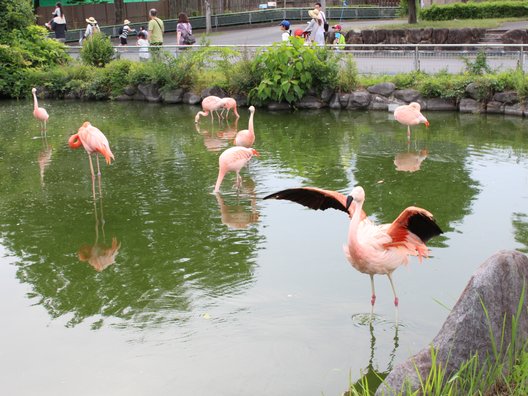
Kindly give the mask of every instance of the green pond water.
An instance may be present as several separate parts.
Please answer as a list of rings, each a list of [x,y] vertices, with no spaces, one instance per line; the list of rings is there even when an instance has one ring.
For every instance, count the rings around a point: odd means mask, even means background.
[[[46,140],[42,138],[29,101],[0,102],[0,334],[1,393],[8,395],[339,395],[366,370],[385,372],[426,345],[434,337],[473,272],[487,258],[500,249],[526,249],[528,241],[528,124],[522,118],[425,112],[432,127],[415,127],[408,145],[405,128],[391,119],[389,113],[333,111],[273,113],[258,109],[255,114],[256,148],[260,153],[242,173],[243,184],[237,193],[233,173],[226,176],[219,196],[212,193],[217,174],[219,152],[231,145],[235,130],[247,128],[249,111],[242,109],[238,125],[201,120],[197,130],[193,120],[198,107],[147,104],[40,101],[50,114]],[[415,205],[431,210],[445,234],[430,241],[432,257],[420,264],[414,257],[409,266],[398,269],[393,276],[400,299],[398,326],[388,278],[376,277],[378,300],[372,325],[365,319],[370,311],[370,278],[351,268],[341,251],[348,229],[348,216],[338,211],[313,211],[288,201],[262,201],[267,194],[289,187],[315,186],[347,193],[358,183],[366,190],[365,211],[378,222],[391,222],[406,206]],[[94,202],[88,159],[83,149],[71,150],[66,141],[87,119],[106,134],[116,159],[110,167],[102,162],[101,193]]]

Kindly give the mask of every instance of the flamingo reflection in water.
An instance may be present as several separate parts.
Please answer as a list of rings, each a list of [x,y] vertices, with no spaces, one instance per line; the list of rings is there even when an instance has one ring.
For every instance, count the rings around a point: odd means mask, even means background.
[[[418,152],[416,151],[409,151],[401,153],[396,154],[394,161],[395,166],[397,171],[409,172],[411,173],[420,170],[422,162],[426,159],[429,153],[427,149],[423,149]]]
[[[104,218],[102,196],[101,191],[99,191],[100,218],[98,214],[97,202],[94,199],[95,231],[95,240],[93,244],[87,244],[80,247],[78,251],[79,260],[83,262],[87,262],[99,273],[111,265],[115,263],[115,260],[121,246],[116,237],[112,237],[112,241],[110,246],[105,244],[105,236],[104,227],[105,223]],[[99,229],[101,229],[103,242],[99,242]]]
[[[221,218],[222,223],[233,229],[245,229],[251,224],[258,222],[260,215],[258,211],[256,203],[255,182],[251,179],[248,178],[244,183],[236,196],[236,204],[227,204],[221,194],[217,192],[215,195],[220,208]],[[245,200],[249,198],[250,205],[244,205],[241,201]]]
[[[199,124],[195,124],[196,131],[203,136],[205,146],[208,151],[213,152],[217,152],[222,150],[228,147],[230,142],[233,141],[234,137],[236,136],[238,124],[238,119],[236,119],[233,127],[227,122],[219,128],[216,132],[212,129],[209,131],[206,129],[200,128]]]
[[[42,148],[38,156],[38,161],[40,172],[40,180],[42,188],[45,184],[44,179],[46,168],[50,165],[51,161],[52,153],[52,146],[48,144],[46,135],[44,135],[42,141]]]
[[[370,394],[373,389],[377,389],[390,372],[393,370],[393,366],[399,344],[398,325],[394,325],[393,347],[389,355],[389,361],[386,370],[382,371],[376,366],[374,361],[376,348],[376,338],[374,332],[374,322],[369,316],[364,318],[369,325],[370,339],[370,357],[367,367],[361,370],[361,377],[355,382],[350,385],[350,389],[342,394],[345,396],[350,396],[356,394]],[[364,388],[368,385],[368,389]]]

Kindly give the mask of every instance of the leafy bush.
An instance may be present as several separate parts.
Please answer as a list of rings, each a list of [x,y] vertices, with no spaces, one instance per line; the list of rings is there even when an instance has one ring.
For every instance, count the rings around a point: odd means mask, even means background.
[[[456,3],[444,5],[435,5],[421,10],[420,15],[422,19],[432,21],[461,19],[478,19],[497,18],[499,15],[501,18],[516,17],[523,17],[528,16],[528,8],[525,3],[517,1],[498,1],[496,2],[485,2],[479,3],[475,2],[465,3]]]
[[[459,99],[464,97],[466,87],[471,81],[470,77],[463,75],[454,75],[450,74],[445,71],[442,71],[434,75],[428,75],[427,78],[423,78],[419,83],[417,88],[424,97],[437,97],[447,99]]]
[[[3,34],[16,30],[22,31],[34,23],[34,16],[31,2],[27,0],[5,0],[0,2],[0,32],[4,32],[0,37],[0,42],[4,43],[8,42],[8,38]]]
[[[110,38],[100,32],[96,32],[91,36],[83,41],[83,44],[80,53],[81,60],[86,64],[98,67],[103,67],[107,64],[114,58],[115,54]]]
[[[298,38],[292,37],[289,42],[276,43],[270,48],[257,54],[251,71],[262,77],[259,85],[250,92],[250,97],[260,101],[286,101],[290,103],[297,101],[310,91],[321,92],[324,87],[334,88],[337,84],[338,74],[338,67],[333,54],[325,48],[304,45],[304,41]]]
[[[7,41],[7,44],[0,44],[0,91],[0,97],[4,96],[9,97],[18,97],[22,96],[24,91],[28,94],[29,85],[25,78],[25,70],[31,68],[39,68],[67,63],[69,58],[65,51],[63,44],[51,39],[47,39],[47,30],[41,27],[32,25],[22,30],[14,30],[4,35],[3,39]],[[6,40],[5,36],[10,39]]]

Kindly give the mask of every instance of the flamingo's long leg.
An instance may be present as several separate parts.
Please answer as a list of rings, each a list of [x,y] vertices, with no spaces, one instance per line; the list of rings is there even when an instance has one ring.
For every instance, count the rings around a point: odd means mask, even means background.
[[[375,292],[374,279],[374,275],[372,274],[370,275],[371,281],[371,287],[372,293],[371,298],[371,302],[372,308],[375,304],[376,298]]]
[[[92,179],[92,190],[93,196],[94,202],[96,198],[95,191],[95,177],[93,165],[92,161],[91,154],[88,154],[90,166]]]
[[[394,285],[392,278],[392,276],[389,272],[387,275],[390,281],[391,286],[393,291],[394,297],[394,303],[395,307],[398,307],[399,301],[399,300],[396,293]]]
[[[99,157],[96,153],[96,159],[98,172],[97,174],[100,178],[101,174],[99,162]]]

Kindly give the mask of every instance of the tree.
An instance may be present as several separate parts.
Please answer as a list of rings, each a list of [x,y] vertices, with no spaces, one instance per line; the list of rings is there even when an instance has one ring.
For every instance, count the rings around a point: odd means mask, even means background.
[[[411,24],[416,24],[417,22],[417,13],[416,0],[408,0],[408,23]]]
[[[23,30],[34,23],[35,20],[33,12],[31,0],[0,0],[0,32],[11,33],[14,29]]]

